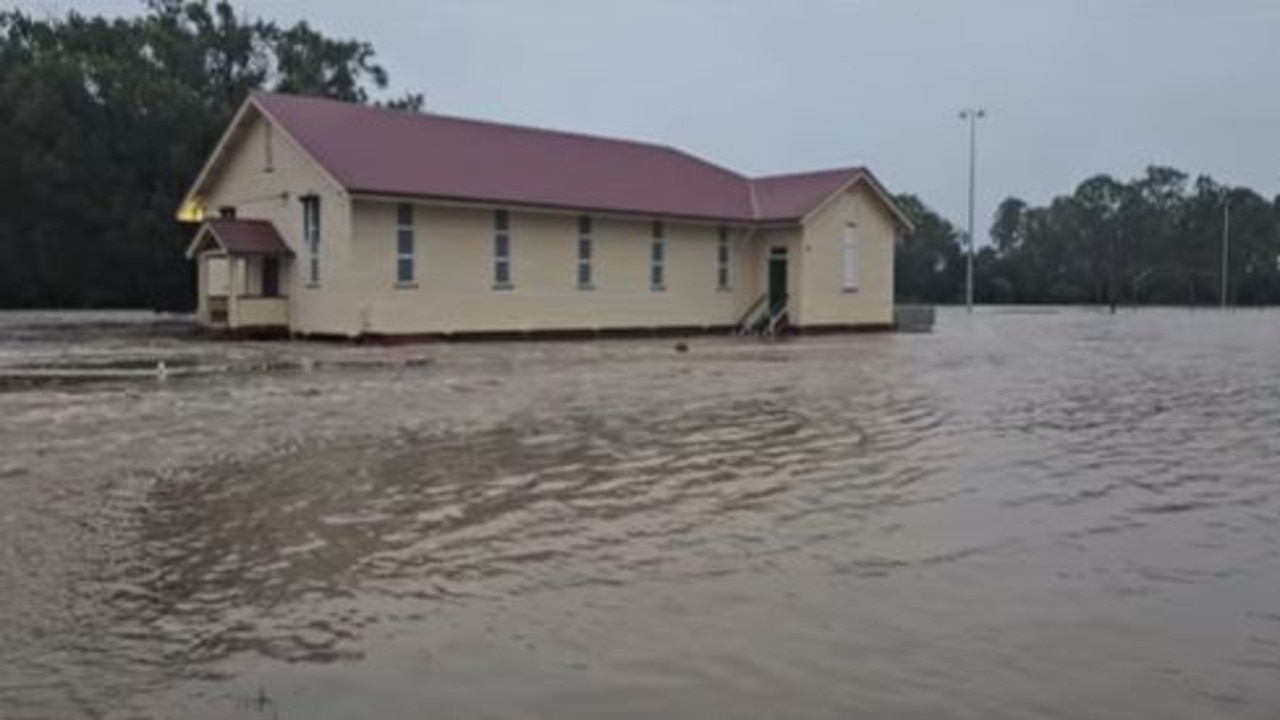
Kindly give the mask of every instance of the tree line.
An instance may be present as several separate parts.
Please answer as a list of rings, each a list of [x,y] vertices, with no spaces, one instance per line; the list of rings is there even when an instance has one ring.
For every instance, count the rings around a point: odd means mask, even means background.
[[[1085,180],[1071,194],[1057,197],[1044,206],[1033,206],[1014,196],[1001,201],[990,228],[990,243],[980,247],[975,256],[975,302],[1125,305],[1148,304],[1204,305],[1220,303],[1223,272],[1223,238],[1228,237],[1228,301],[1234,305],[1280,304],[1280,195],[1269,201],[1251,189],[1225,186],[1204,175],[1191,181],[1188,175],[1174,168],[1152,166],[1142,176],[1123,182],[1104,174]],[[962,303],[965,283],[965,234],[911,195],[898,198],[917,226],[905,239],[897,255],[897,289],[900,300],[935,303]]]
[[[182,254],[191,232],[174,221],[174,208],[248,92],[258,88],[368,103],[389,84],[369,42],[329,38],[303,22],[289,26],[239,15],[227,0],[146,0],[137,17],[113,19],[76,14],[41,19],[20,11],[0,11],[0,307],[124,307],[189,308],[194,300],[194,273]],[[1249,189],[1224,187],[1206,176],[1193,181],[1175,169],[1156,167],[1126,183],[1104,175],[1086,180],[1073,192],[1038,208],[1014,197],[1002,202],[976,258],[975,296],[980,303],[1131,303],[1198,304],[1216,302],[1220,283],[1220,241],[1224,205],[1230,207],[1232,301],[1241,304],[1280,303],[1280,196],[1270,202]],[[912,195],[898,198],[917,226],[897,251],[897,290],[901,301],[951,303],[964,299],[963,233]],[[383,104],[421,110],[422,95],[405,95]]]
[[[69,13],[65,17],[39,18],[20,11],[0,11],[0,307],[190,307],[194,299],[194,274],[182,255],[191,232],[174,222],[174,210],[238,107],[251,90],[261,88],[366,102],[389,82],[369,43],[328,38],[303,22],[289,26],[238,16],[229,2],[147,0],[139,17],[112,19]],[[420,109],[423,97],[410,94],[387,104]]]

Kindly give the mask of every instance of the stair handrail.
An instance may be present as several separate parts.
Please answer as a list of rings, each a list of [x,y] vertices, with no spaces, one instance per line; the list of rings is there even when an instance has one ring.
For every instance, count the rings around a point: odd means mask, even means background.
[[[736,326],[738,333],[744,333],[749,331],[751,325],[755,325],[755,317],[764,306],[768,299],[769,295],[767,292],[759,296],[748,308],[741,316]]]
[[[779,325],[788,319],[789,311],[789,295],[784,295],[778,309],[770,314],[765,334],[771,336],[775,335]]]

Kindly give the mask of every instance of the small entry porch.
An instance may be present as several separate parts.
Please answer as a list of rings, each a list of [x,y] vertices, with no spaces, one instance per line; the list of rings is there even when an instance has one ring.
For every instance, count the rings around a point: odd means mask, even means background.
[[[221,219],[204,222],[187,250],[187,257],[197,263],[198,291],[197,317],[201,325],[211,329],[261,331],[286,330],[290,327],[289,282],[294,255],[270,221]]]

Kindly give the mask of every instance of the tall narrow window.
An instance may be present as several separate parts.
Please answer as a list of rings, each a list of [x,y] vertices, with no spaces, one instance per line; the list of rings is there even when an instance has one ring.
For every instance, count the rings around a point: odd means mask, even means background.
[[[593,241],[592,236],[593,224],[590,216],[580,216],[579,221],[577,264],[577,285],[580,290],[593,290],[592,258],[593,254]]]
[[[397,205],[397,235],[396,274],[397,284],[408,285],[414,283],[415,269],[415,246],[414,215],[413,206],[406,203]]]
[[[665,289],[665,255],[666,245],[664,224],[660,221],[654,221],[652,229],[651,260],[650,270],[651,290],[656,291],[661,291]]]
[[[730,230],[722,225],[719,229],[717,249],[717,288],[722,291],[728,291],[731,286],[731,277],[730,273],[731,259]]]
[[[856,227],[852,222],[845,226],[842,244],[843,256],[843,291],[848,292],[854,292],[858,290],[859,284],[859,244],[856,232]]]
[[[321,235],[320,198],[315,195],[308,195],[301,198],[303,213],[303,235],[308,254],[308,280],[311,285],[318,285],[320,281],[320,247]]]
[[[510,221],[508,210],[496,210],[494,217],[494,252],[493,281],[495,289],[512,289],[511,254]]]
[[[264,172],[269,173],[274,172],[273,134],[273,128],[269,121],[264,126],[263,148],[264,150]]]

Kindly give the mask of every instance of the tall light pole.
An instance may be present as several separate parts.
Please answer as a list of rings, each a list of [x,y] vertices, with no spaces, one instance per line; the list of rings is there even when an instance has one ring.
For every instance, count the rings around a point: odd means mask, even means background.
[[[1228,308],[1229,267],[1230,208],[1230,199],[1229,190],[1223,189],[1223,214],[1222,247],[1221,294],[1221,304],[1223,309]]]
[[[976,107],[972,107],[961,110],[959,118],[969,123],[970,146],[969,159],[968,214],[966,275],[966,307],[968,312],[973,313],[974,266],[974,246],[976,163],[976,131],[977,121],[985,117],[986,113],[984,109]]]

